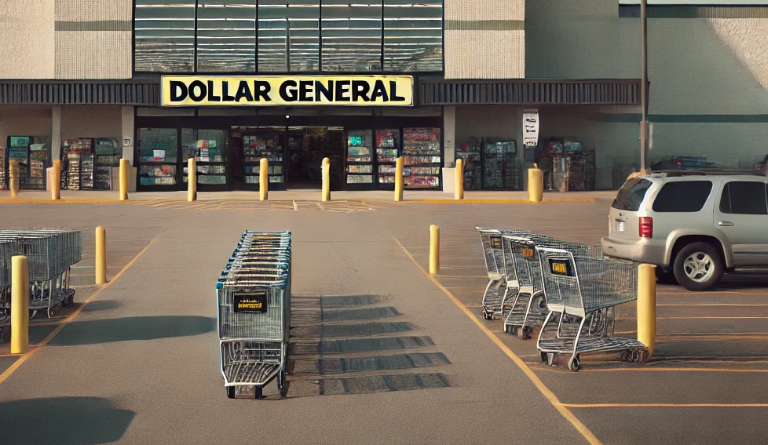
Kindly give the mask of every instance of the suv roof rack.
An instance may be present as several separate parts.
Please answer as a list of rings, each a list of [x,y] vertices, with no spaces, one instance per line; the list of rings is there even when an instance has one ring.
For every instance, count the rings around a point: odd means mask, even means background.
[[[710,175],[714,176],[721,175],[731,175],[754,176],[767,176],[762,172],[750,170],[660,170],[658,171],[652,171],[649,176],[652,175],[665,175],[669,177],[696,176],[705,176]]]

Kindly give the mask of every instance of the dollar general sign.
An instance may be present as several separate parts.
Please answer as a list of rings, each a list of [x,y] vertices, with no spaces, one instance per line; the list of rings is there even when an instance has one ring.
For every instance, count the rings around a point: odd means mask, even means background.
[[[236,77],[228,76],[162,76],[162,107],[185,106],[413,106],[413,78],[409,76],[296,76],[292,77],[262,76]]]

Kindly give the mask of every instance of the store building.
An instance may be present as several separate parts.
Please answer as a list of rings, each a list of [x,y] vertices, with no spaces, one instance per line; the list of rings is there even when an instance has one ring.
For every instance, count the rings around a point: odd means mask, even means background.
[[[6,188],[8,161],[18,159],[24,168],[23,188],[45,188],[45,170],[54,158],[65,161],[64,185],[69,188],[109,188],[110,168],[121,155],[132,163],[137,190],[184,190],[186,159],[197,157],[200,190],[257,190],[259,158],[270,158],[270,189],[319,187],[320,159],[328,156],[332,162],[332,184],[335,189],[392,189],[395,158],[403,155],[407,188],[451,189],[456,158],[464,158],[466,189],[526,189],[525,170],[536,162],[548,169],[548,184],[560,190],[616,189],[630,171],[639,167],[640,27],[638,8],[631,0],[563,0],[547,2],[516,0],[300,0],[177,0],[172,3],[149,0],[31,0],[3,5],[9,24],[0,29],[2,60],[0,74],[0,188]],[[703,153],[715,162],[733,161],[746,166],[767,149],[761,148],[768,132],[765,70],[758,69],[768,61],[768,7],[652,6],[649,23],[650,110],[653,129],[651,158]],[[539,128],[535,146],[524,147],[525,119],[534,116]],[[269,101],[258,93],[269,84]]]

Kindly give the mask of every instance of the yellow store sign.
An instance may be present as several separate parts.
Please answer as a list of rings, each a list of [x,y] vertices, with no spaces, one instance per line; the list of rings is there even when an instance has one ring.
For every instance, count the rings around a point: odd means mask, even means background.
[[[162,107],[191,106],[413,106],[413,78],[409,76],[294,76],[289,77],[267,76],[248,76],[244,77],[222,76],[162,76]]]

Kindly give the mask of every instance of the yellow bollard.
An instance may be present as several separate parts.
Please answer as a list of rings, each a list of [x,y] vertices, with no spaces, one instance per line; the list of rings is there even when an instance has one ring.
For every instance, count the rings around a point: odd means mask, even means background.
[[[12,277],[11,288],[11,354],[23,354],[27,352],[29,341],[29,294],[30,286],[29,279],[28,258],[25,256],[13,256],[11,270]]]
[[[268,200],[268,189],[269,185],[268,168],[268,159],[263,157],[260,161],[260,169],[259,180],[260,186],[259,190],[260,194],[260,201]]]
[[[128,175],[129,161],[126,159],[121,159],[119,166],[119,179],[120,199],[121,201],[128,200]]]
[[[104,227],[100,226],[96,228],[95,237],[96,244],[95,255],[95,280],[97,285],[101,285],[106,283],[106,248],[105,231]]]
[[[464,200],[464,164],[463,159],[456,159],[455,178],[455,199],[460,200]]]
[[[331,200],[330,189],[330,159],[326,157],[322,162],[322,201],[326,202]]]
[[[543,171],[538,168],[537,164],[534,164],[534,168],[528,170],[529,175],[528,184],[529,198],[531,202],[538,203],[543,200]]]
[[[650,358],[654,351],[656,331],[656,277],[655,270],[656,266],[648,264],[640,264],[638,272],[638,288],[637,311],[637,329],[638,341],[642,342],[647,348],[649,353],[648,356]]]
[[[50,188],[52,196],[52,200],[60,200],[61,176],[61,160],[53,160],[53,168],[52,183]]]
[[[197,189],[196,166],[196,158],[190,157],[188,160],[188,201],[191,202],[197,200]]]
[[[11,160],[9,164],[9,187],[11,192],[11,196],[14,198],[18,197],[19,185],[19,181],[18,160]]]
[[[395,201],[403,201],[403,162],[404,162],[402,157],[398,157],[396,161],[395,187]]]
[[[430,225],[430,243],[429,266],[429,270],[430,274],[439,274],[439,261],[440,239],[440,231],[439,226],[435,225]]]

